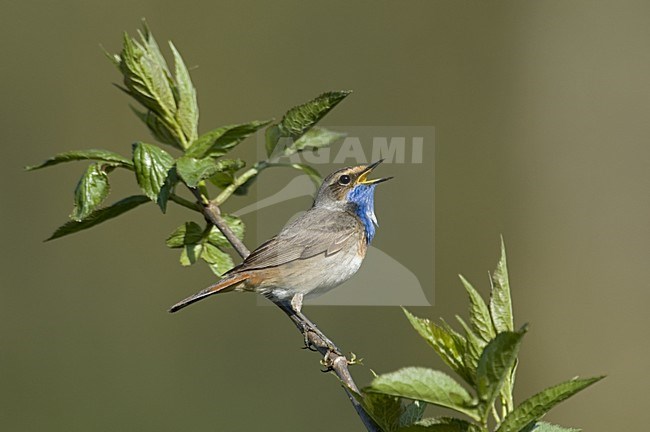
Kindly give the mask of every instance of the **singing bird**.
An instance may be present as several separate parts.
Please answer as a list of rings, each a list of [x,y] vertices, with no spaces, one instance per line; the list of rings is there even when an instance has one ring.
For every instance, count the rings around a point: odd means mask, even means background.
[[[297,314],[304,317],[301,312],[303,299],[325,293],[346,281],[357,272],[366,254],[367,249],[375,234],[377,222],[374,210],[374,193],[376,185],[391,178],[367,179],[370,172],[380,164],[381,160],[375,163],[344,168],[329,175],[319,188],[312,207],[288,225],[278,234],[258,247],[240,264],[224,274],[222,279],[215,284],[183,300],[171,307],[170,312],[175,312],[189,305],[214,294],[233,291],[250,291],[260,293],[274,302],[289,307]]]

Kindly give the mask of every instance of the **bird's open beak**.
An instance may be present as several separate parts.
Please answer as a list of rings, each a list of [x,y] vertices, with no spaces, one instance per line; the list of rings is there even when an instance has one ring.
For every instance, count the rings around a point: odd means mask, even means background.
[[[386,177],[377,179],[373,179],[369,180],[367,177],[373,169],[377,167],[381,163],[384,161],[381,159],[376,162],[367,165],[357,178],[357,183],[368,185],[380,183],[389,180],[394,177]]]

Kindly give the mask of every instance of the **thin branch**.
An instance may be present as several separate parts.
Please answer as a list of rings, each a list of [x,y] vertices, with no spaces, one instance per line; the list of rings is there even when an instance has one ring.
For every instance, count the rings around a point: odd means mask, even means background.
[[[207,220],[218,228],[232,245],[239,255],[243,258],[247,257],[250,253],[250,252],[241,240],[231,230],[222,216],[219,208],[215,203],[208,200],[204,197],[198,189],[194,188],[190,188],[190,189],[196,198],[198,203],[202,206],[204,215]]]
[[[348,367],[351,363],[322,332],[316,329],[315,325],[301,313],[297,314],[289,304],[278,302],[274,302],[292,321],[303,335],[306,345],[318,351],[323,357],[322,364],[330,371],[334,372],[341,382],[348,397],[364,425],[369,432],[381,432],[380,427],[375,423],[356,398],[353,392],[361,394],[349,371]],[[190,188],[199,203],[202,207],[205,218],[219,229],[244,260],[250,253],[244,244],[239,240],[226,223],[221,215],[219,207],[215,202],[207,200],[197,188]]]
[[[313,331],[315,327],[306,317],[297,315],[293,309],[285,303],[277,302],[273,303],[285,312],[303,335],[306,345],[315,349],[323,356],[322,362],[325,367],[335,373],[339,380],[344,384],[343,387],[349,399],[364,425],[369,432],[381,432],[380,428],[374,421],[361,405],[353,393],[361,394],[349,371],[348,366],[352,363],[334,347],[321,337],[317,332]]]
[[[171,194],[169,197],[169,200],[174,202],[184,207],[197,212],[202,213],[202,208],[201,206],[194,202],[189,201],[175,194]]]
[[[213,201],[218,206],[224,203],[238,188],[257,175],[262,170],[267,166],[267,161],[260,161],[252,167],[237,177],[232,184],[228,185]]]
[[[211,202],[204,206],[204,214],[212,224],[214,224],[224,235],[241,257],[244,258],[248,256],[250,252],[244,244],[233,232],[227,224],[223,217],[221,216],[219,207]]]

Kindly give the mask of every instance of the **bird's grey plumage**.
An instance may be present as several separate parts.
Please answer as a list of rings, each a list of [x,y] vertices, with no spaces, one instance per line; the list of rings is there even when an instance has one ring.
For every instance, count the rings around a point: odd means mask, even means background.
[[[253,252],[238,266],[232,269],[228,274],[238,272],[275,267],[295,261],[307,259],[321,254],[332,255],[343,249],[354,247],[355,249],[359,240],[358,236],[362,233],[361,224],[355,216],[347,211],[333,210],[317,207],[313,207],[284,228],[280,233],[260,246]]]

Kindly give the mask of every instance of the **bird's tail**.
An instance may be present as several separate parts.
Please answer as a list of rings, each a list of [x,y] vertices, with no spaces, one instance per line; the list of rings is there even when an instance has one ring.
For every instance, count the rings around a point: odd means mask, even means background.
[[[249,276],[245,274],[239,274],[228,277],[209,287],[177,303],[170,308],[169,312],[173,313],[189,305],[209,296],[222,292],[233,291],[238,284],[246,280]]]

